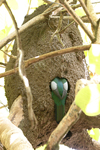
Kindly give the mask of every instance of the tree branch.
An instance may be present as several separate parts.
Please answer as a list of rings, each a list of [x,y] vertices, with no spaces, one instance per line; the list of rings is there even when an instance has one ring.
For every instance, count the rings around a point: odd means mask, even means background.
[[[6,66],[8,64],[1,62],[0,61],[0,65]]]
[[[79,0],[81,5],[83,8],[91,24],[95,27],[96,27],[97,23],[92,20],[92,17],[89,12],[83,1],[84,0]]]
[[[0,106],[0,109],[7,107],[9,105],[5,104],[7,105]]]
[[[43,13],[33,18],[26,23],[20,27],[18,32],[21,33],[23,32],[30,27],[34,25],[39,23],[39,22],[47,20],[46,19],[46,14]],[[15,38],[16,34],[15,30],[14,32],[9,35],[0,41],[0,49]],[[64,16],[63,20],[64,19],[73,21],[72,20],[74,19],[70,16]],[[85,16],[81,18],[84,22],[89,22],[87,18],[87,16],[86,18]],[[58,20],[59,16],[52,16],[52,19],[56,19],[57,18]],[[91,8],[87,8],[88,10]],[[73,6],[74,8],[74,5]]]
[[[29,13],[32,0],[30,0],[29,3],[28,9],[27,12],[27,16]]]
[[[55,6],[57,7],[52,8],[52,6],[48,11],[48,9],[41,14],[33,18],[23,25],[22,25],[18,31],[18,33],[22,33],[24,31],[28,28],[36,24],[38,24],[38,23],[46,20],[47,16],[48,15],[53,11],[59,7],[59,5]],[[0,42],[0,49],[12,40],[16,37],[16,31],[15,31],[9,35],[2,40]]]
[[[100,44],[100,18],[97,23],[96,35],[96,39],[95,43],[98,44]]]
[[[92,20],[95,22],[97,22],[98,19],[93,7],[92,2],[91,4],[91,0],[85,0],[87,1],[83,0],[89,12],[92,17]]]
[[[18,32],[21,33],[25,31],[27,29],[33,25],[37,24],[42,21],[45,21],[46,19],[46,17],[43,13],[33,18],[26,23],[20,27]],[[16,34],[15,30],[14,32],[9,35],[0,41],[0,49],[15,38]],[[68,20],[73,21],[73,20],[72,16],[65,16],[62,18]],[[89,22],[88,18],[85,16],[81,18],[84,22]],[[57,19],[60,17],[58,16],[50,16],[51,19]],[[99,14],[98,12],[97,14]]]
[[[4,0],[0,0],[0,6],[6,1]]]
[[[71,128],[79,119],[81,113],[81,109],[74,103],[76,102],[73,102],[69,110],[65,116],[54,131],[52,132],[50,137],[49,138],[46,149],[44,150],[55,150],[58,146],[59,148],[59,144],[62,139],[64,136],[64,135],[68,133]]]
[[[53,2],[49,0],[43,0],[44,2],[48,4],[52,4]]]
[[[17,32],[21,33],[27,29],[28,28],[32,26],[33,26],[33,25],[45,20],[47,18],[42,14],[41,14],[37,16],[32,19],[20,27],[19,31]],[[9,35],[2,40],[0,42],[0,49],[8,43],[15,38],[16,34],[15,30],[14,32]]]
[[[16,150],[29,150],[27,149],[31,150],[35,150],[32,148],[32,146],[26,138],[21,130],[22,129],[20,129],[13,124],[12,124],[10,120],[5,117],[0,113],[0,140],[4,147],[8,150],[13,150],[11,149]]]
[[[94,36],[89,30],[87,27],[79,17],[69,5],[67,1],[66,3],[66,0],[59,0],[59,1],[65,8],[73,18],[82,28],[89,37],[93,43],[95,41],[95,37]]]
[[[3,3],[5,6],[13,22],[15,29],[17,41],[17,47],[20,48],[20,45],[19,36],[17,24],[14,16],[11,10],[6,1],[3,2]]]
[[[76,52],[80,51],[89,50],[91,45],[80,45],[82,46],[77,46],[64,49],[54,51],[54,52],[47,53],[42,55],[31,58],[25,61],[25,67],[27,67],[33,63],[40,62],[38,61],[44,60],[48,58],[52,58],[52,57],[60,55],[71,52]],[[18,70],[18,68],[15,68],[13,69],[0,74],[0,78],[3,77],[16,73]]]
[[[19,75],[23,82],[26,90],[27,99],[28,103],[28,111],[29,119],[31,123],[31,128],[35,127],[35,124],[37,127],[37,120],[34,113],[32,106],[33,96],[32,97],[31,87],[30,89],[28,78],[27,80],[24,64],[24,52],[21,46],[21,42],[18,31],[17,23],[13,14],[11,10],[6,1],[4,1],[4,4],[10,15],[10,17],[11,17],[15,28],[17,41],[17,48],[19,59],[18,57],[19,63],[19,69],[18,67],[19,71]]]
[[[8,118],[12,123],[18,127],[20,123],[24,118],[23,105],[23,99],[21,95],[19,95],[14,101],[10,109],[9,115]]]
[[[88,18],[85,14],[85,16],[83,16],[82,15],[81,20],[86,23],[90,23]],[[65,20],[68,21],[66,20],[73,21],[74,20],[72,16],[63,16],[63,20]],[[59,19],[61,17],[59,16],[53,16],[51,15],[49,16],[51,21],[52,18],[52,20],[55,19]],[[98,14],[96,15],[100,14],[100,12],[99,12],[95,14]]]
[[[1,51],[11,58],[16,59],[18,58],[16,57],[18,56],[10,55],[4,51],[0,49],[0,51]]]
[[[80,4],[76,4],[71,6],[73,7],[71,8],[75,9],[81,7],[81,5]],[[100,2],[96,1],[98,2],[94,2],[91,4],[95,4],[100,3]]]

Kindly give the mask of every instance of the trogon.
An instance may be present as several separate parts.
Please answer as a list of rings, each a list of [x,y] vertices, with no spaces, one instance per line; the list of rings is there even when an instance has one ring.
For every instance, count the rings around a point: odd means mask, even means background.
[[[69,89],[69,83],[67,79],[65,78],[61,78],[58,77],[54,78],[51,82],[50,86],[51,90],[52,98],[54,100],[55,106],[55,117],[58,124],[60,121],[61,121],[65,114],[65,104]]]

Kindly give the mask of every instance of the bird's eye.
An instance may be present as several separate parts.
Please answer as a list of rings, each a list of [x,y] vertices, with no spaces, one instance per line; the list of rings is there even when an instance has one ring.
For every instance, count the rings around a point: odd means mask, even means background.
[[[64,88],[67,92],[68,90],[68,82],[65,82],[63,85]]]
[[[56,84],[53,80],[51,83],[51,88],[52,90],[56,90],[57,88],[57,82]]]

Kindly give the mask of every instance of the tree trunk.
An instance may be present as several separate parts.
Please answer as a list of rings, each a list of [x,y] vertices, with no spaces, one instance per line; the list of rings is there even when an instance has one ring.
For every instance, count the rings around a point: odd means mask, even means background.
[[[50,82],[56,77],[62,77],[66,78],[69,82],[70,86],[70,90],[66,102],[65,110],[66,114],[70,106],[74,99],[75,93],[74,91],[76,82],[78,79],[85,78],[85,72],[83,62],[84,55],[83,52],[74,52],[70,53],[64,54],[63,55],[43,60],[33,64],[26,69],[27,77],[28,77],[33,96],[33,108],[38,121],[38,126],[34,129],[30,130],[30,122],[28,118],[27,104],[27,100],[24,86],[18,74],[14,74],[5,78],[5,86],[6,94],[8,101],[9,109],[16,98],[22,94],[23,100],[24,119],[20,122],[19,126],[23,131],[25,135],[33,146],[35,148],[46,143],[52,131],[56,128],[57,124],[55,120],[54,107],[54,101],[52,100],[50,88]],[[25,60],[43,54],[53,51],[63,49],[61,48],[73,47],[73,46],[82,45],[82,39],[75,23],[69,26],[64,32],[60,33],[60,42],[56,34],[53,39],[51,43],[50,42],[51,37],[55,31],[58,25],[59,20],[51,20],[47,17],[48,18],[44,21],[31,27],[21,34],[22,47],[24,51],[24,56]],[[88,117],[82,114],[80,120],[73,126],[71,130],[72,134],[64,138],[62,142],[70,147],[75,148],[79,150],[95,150],[95,148],[90,137],[88,136],[85,129],[90,128],[94,126],[96,127],[100,126],[99,119],[98,117]],[[38,8],[33,14],[26,17],[24,23],[42,12],[49,7],[47,5],[43,5]],[[6,69],[7,70],[14,68],[15,64],[15,60],[11,58],[8,63]],[[17,55],[16,41],[12,52],[13,55]],[[63,21],[62,29],[69,24],[69,21]]]

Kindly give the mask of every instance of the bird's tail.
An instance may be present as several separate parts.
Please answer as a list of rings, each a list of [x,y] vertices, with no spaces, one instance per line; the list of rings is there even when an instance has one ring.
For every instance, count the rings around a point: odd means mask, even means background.
[[[55,117],[58,124],[60,121],[61,121],[65,114],[65,105],[56,105],[55,103]]]

